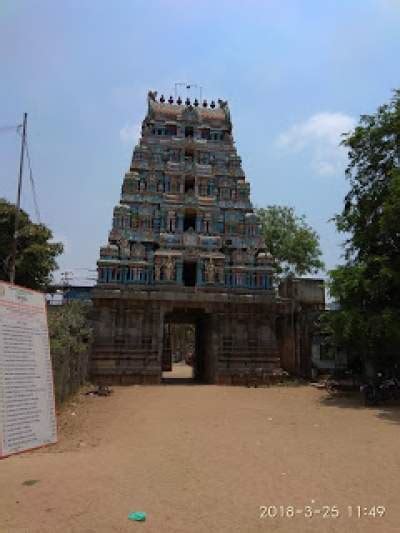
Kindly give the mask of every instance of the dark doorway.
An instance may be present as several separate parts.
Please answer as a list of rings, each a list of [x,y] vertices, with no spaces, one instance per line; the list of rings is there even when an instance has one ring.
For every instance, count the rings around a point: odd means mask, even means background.
[[[169,136],[176,136],[177,134],[177,126],[172,124],[167,124],[165,127],[165,134]]]
[[[210,134],[210,130],[209,128],[205,128],[201,130],[201,138],[204,139],[210,140],[211,136]]]
[[[194,151],[189,149],[185,150],[185,161],[189,163],[193,163],[194,157]]]
[[[164,320],[164,329],[162,367],[162,382],[168,384],[213,383],[215,370],[212,348],[212,336],[210,328],[209,316],[203,309],[195,308],[186,308],[184,309],[176,309],[172,312],[165,315]]]
[[[196,228],[196,211],[187,209],[185,212],[184,221],[184,231],[187,231],[191,227],[194,231]]]
[[[193,137],[194,132],[193,127],[188,126],[186,127],[185,128],[185,137]]]
[[[185,193],[191,192],[194,193],[195,187],[195,178],[190,176],[185,178]]]
[[[196,262],[192,262],[186,261],[183,264],[183,281],[185,286],[195,286],[196,284],[196,266],[197,266]]]

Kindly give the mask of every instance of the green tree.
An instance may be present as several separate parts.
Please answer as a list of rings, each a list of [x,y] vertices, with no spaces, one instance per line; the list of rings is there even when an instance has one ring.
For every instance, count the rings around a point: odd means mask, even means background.
[[[345,251],[345,264],[331,271],[330,292],[340,304],[340,310],[332,314],[328,320],[337,343],[346,346],[349,352],[359,355],[364,361],[372,362],[375,367],[387,367],[392,365],[399,356],[400,342],[400,91],[395,91],[391,102],[380,107],[375,114],[361,116],[358,126],[344,138],[343,143],[348,149],[349,163],[345,172],[351,187],[345,198],[343,211],[335,217],[337,229],[346,234]]]
[[[27,213],[21,210],[19,218],[19,224],[17,240],[16,269],[15,284],[35,289],[39,289],[47,285],[51,280],[51,274],[57,268],[56,257],[63,252],[63,244],[49,242],[52,238],[52,231],[43,224],[36,224],[31,221]],[[9,270],[16,210],[15,205],[5,200],[0,198],[0,280],[9,281]]]
[[[51,350],[52,354],[79,354],[85,351],[92,338],[92,330],[89,324],[90,320],[91,307],[90,303],[80,302],[76,301],[58,307],[54,305],[48,315],[48,321]]]
[[[318,234],[307,224],[305,217],[296,215],[293,208],[282,206],[267,206],[269,207],[256,209],[256,212],[260,220],[262,228],[262,234],[265,239],[268,252],[277,260],[277,275],[297,275],[299,276],[311,273],[315,273],[324,268],[324,264],[321,259],[321,253]]]

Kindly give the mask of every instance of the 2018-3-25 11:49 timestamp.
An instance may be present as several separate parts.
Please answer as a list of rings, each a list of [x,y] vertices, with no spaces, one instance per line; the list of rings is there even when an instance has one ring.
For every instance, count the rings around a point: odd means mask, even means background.
[[[336,505],[315,505],[314,504],[301,506],[289,505],[263,505],[259,506],[259,519],[287,518],[292,518],[299,516],[306,518],[320,517],[324,519],[333,519],[343,517],[351,518],[355,519],[368,518],[374,519],[381,518],[386,514],[386,508],[382,505],[348,505],[342,508]]]

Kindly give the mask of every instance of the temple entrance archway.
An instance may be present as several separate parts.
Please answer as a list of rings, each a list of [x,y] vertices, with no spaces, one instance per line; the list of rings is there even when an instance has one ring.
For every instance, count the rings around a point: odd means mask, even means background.
[[[203,309],[177,309],[164,315],[162,362],[162,379],[164,383],[213,383],[215,368],[210,344],[211,340],[210,317]]]

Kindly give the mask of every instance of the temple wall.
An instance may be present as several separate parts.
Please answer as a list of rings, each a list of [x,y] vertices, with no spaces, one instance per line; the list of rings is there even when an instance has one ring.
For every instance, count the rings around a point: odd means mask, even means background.
[[[160,327],[160,309],[155,306],[147,306],[142,303],[122,301],[118,299],[106,300],[94,300],[94,334],[95,340],[92,353],[90,368],[91,378],[95,381],[100,381],[105,384],[110,383],[128,384],[133,383],[159,383],[161,375],[161,360],[162,338]]]
[[[194,376],[207,383],[232,384],[244,383],[249,379],[255,379],[259,382],[267,381],[279,368],[280,362],[275,330],[275,303],[267,299],[262,303],[245,303],[246,295],[233,301],[222,303],[219,295],[199,295],[195,298],[185,295],[178,296],[173,293],[154,294],[154,300],[135,298],[133,293],[129,298],[123,294],[118,297],[94,298],[94,310],[95,338],[90,366],[91,379],[104,383],[159,383],[161,379],[163,350],[170,347],[165,345],[164,320],[182,320],[182,315],[187,321],[196,323],[197,360]]]
[[[251,306],[247,306],[243,309],[234,306],[223,315],[219,317],[217,329],[218,362],[217,379],[218,383],[231,384],[243,384],[249,379],[255,379],[259,382],[269,381],[270,376],[280,367],[280,362],[274,325],[275,315],[273,309],[263,308],[256,311]]]

